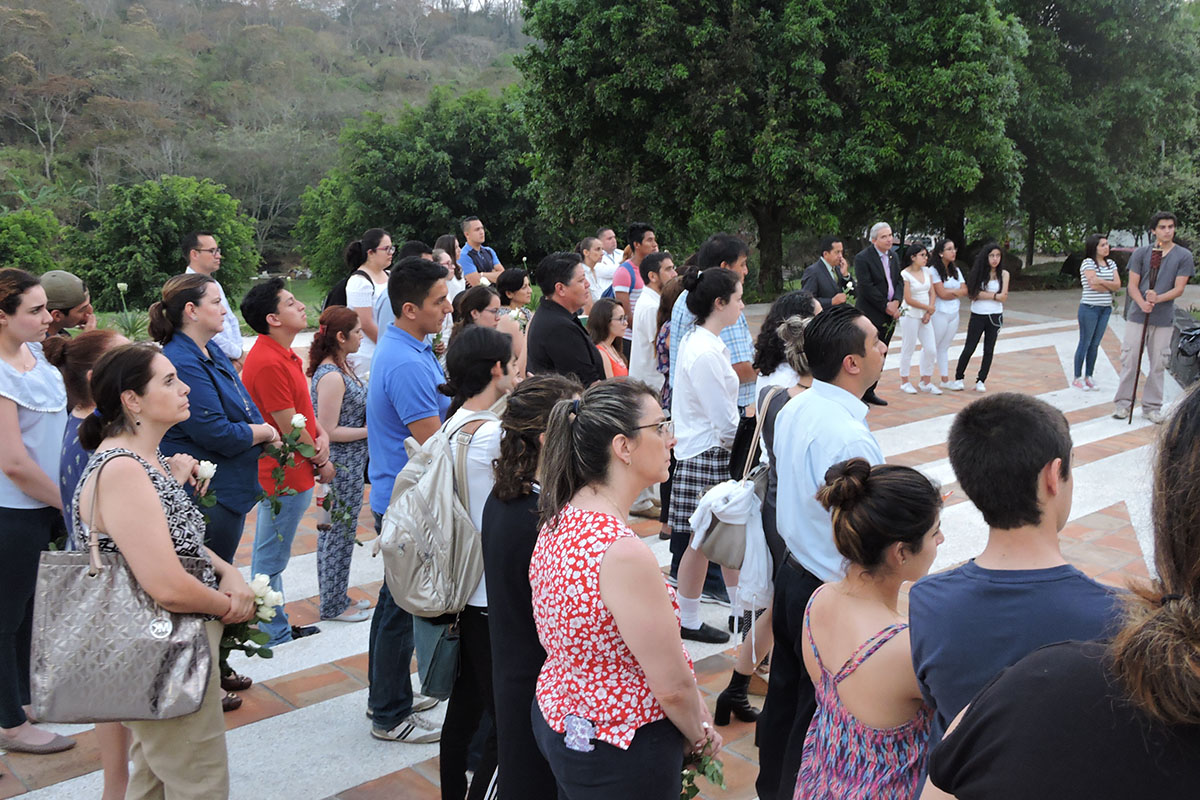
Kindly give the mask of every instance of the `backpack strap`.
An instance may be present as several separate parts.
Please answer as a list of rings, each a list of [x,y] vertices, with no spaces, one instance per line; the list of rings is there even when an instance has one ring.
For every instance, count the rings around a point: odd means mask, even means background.
[[[467,476],[467,457],[470,444],[477,430],[486,422],[499,419],[492,411],[482,411],[471,414],[451,431],[447,427],[447,433],[457,444],[454,471],[454,482],[456,497],[469,509],[469,492],[462,487],[469,487]],[[469,431],[465,430],[471,426]]]
[[[760,407],[756,412],[757,418],[753,436],[742,473],[741,481],[747,480],[753,464],[765,421],[765,413],[774,398],[785,387],[777,386],[771,386]]]

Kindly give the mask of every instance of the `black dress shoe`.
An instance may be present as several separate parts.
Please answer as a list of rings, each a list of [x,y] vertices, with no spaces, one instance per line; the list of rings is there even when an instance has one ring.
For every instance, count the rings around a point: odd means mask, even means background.
[[[880,406],[887,406],[889,402],[879,397],[876,393],[872,392],[863,397],[863,401],[869,404]]]
[[[307,637],[319,633],[320,629],[315,626],[296,626],[294,625],[290,628],[293,640]]]
[[[694,629],[685,627],[681,627],[681,635],[683,639],[707,643],[726,643],[730,638],[729,634],[703,622],[700,627]]]

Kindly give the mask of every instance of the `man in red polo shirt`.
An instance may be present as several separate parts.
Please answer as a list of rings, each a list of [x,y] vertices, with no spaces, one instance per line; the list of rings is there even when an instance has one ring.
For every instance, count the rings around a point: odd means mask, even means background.
[[[300,441],[316,448],[312,460],[295,454],[295,465],[286,469],[282,484],[277,486],[271,473],[279,465],[275,457],[264,454],[259,461],[259,482],[264,492],[278,496],[281,507],[279,514],[274,514],[269,499],[259,501],[251,573],[268,575],[272,589],[282,592],[281,577],[290,557],[292,543],[300,521],[311,503],[315,481],[326,483],[332,480],[335,467],[329,462],[329,437],[317,421],[302,363],[291,347],[294,337],[308,326],[304,307],[286,288],[282,277],[256,284],[247,292],[240,305],[244,319],[259,335],[245,358],[242,379],[264,419],[285,434],[292,432],[295,415],[303,415],[304,421]],[[320,632],[316,626],[291,626],[281,604],[271,622],[258,622],[259,629],[270,634],[269,647]]]

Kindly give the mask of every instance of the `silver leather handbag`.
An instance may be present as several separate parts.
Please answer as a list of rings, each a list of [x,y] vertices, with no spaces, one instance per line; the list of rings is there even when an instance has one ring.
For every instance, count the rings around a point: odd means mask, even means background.
[[[82,551],[54,551],[41,553],[35,596],[32,637],[31,690],[35,717],[46,722],[73,723],[168,719],[196,712],[203,701],[213,659],[202,615],[164,611],[139,585],[122,554],[100,552],[98,531],[90,525],[88,547]],[[186,571],[201,579],[207,562],[199,557],[179,557]],[[95,519],[95,494],[94,490],[90,518]],[[95,487],[104,468],[107,462],[97,469]]]

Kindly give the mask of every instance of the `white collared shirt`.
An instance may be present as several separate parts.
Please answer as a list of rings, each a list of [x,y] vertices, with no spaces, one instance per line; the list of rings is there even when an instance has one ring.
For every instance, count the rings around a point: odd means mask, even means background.
[[[596,293],[596,297],[611,286],[612,280],[623,259],[621,249],[616,249],[611,253],[603,252],[601,259],[595,267],[596,283],[599,288]]]
[[[630,377],[643,381],[658,393],[666,377],[657,371],[657,359],[655,347],[658,330],[656,326],[660,297],[659,293],[649,287],[645,287],[634,310],[632,324],[631,354],[629,372]]]
[[[243,356],[243,340],[238,319],[232,310],[222,286],[214,277],[214,281],[218,287],[223,306],[224,318],[224,326],[222,331],[212,337],[211,341],[233,361]],[[185,269],[185,274],[201,274],[189,266]]]
[[[813,379],[812,387],[788,401],[776,417],[774,443],[778,480],[777,507],[777,528],[791,554],[813,575],[825,582],[840,580],[844,575],[844,558],[834,545],[830,515],[816,499],[817,492],[824,484],[825,473],[832,465],[854,457],[862,457],[873,465],[884,463],[882,450],[866,423],[867,405],[839,386]]]
[[[681,347],[676,365],[677,373],[672,400],[672,417],[675,422],[676,445],[675,456],[680,460],[694,457],[716,446],[731,447],[738,425],[738,378],[731,365],[728,349],[719,337],[701,326],[697,326]]]

